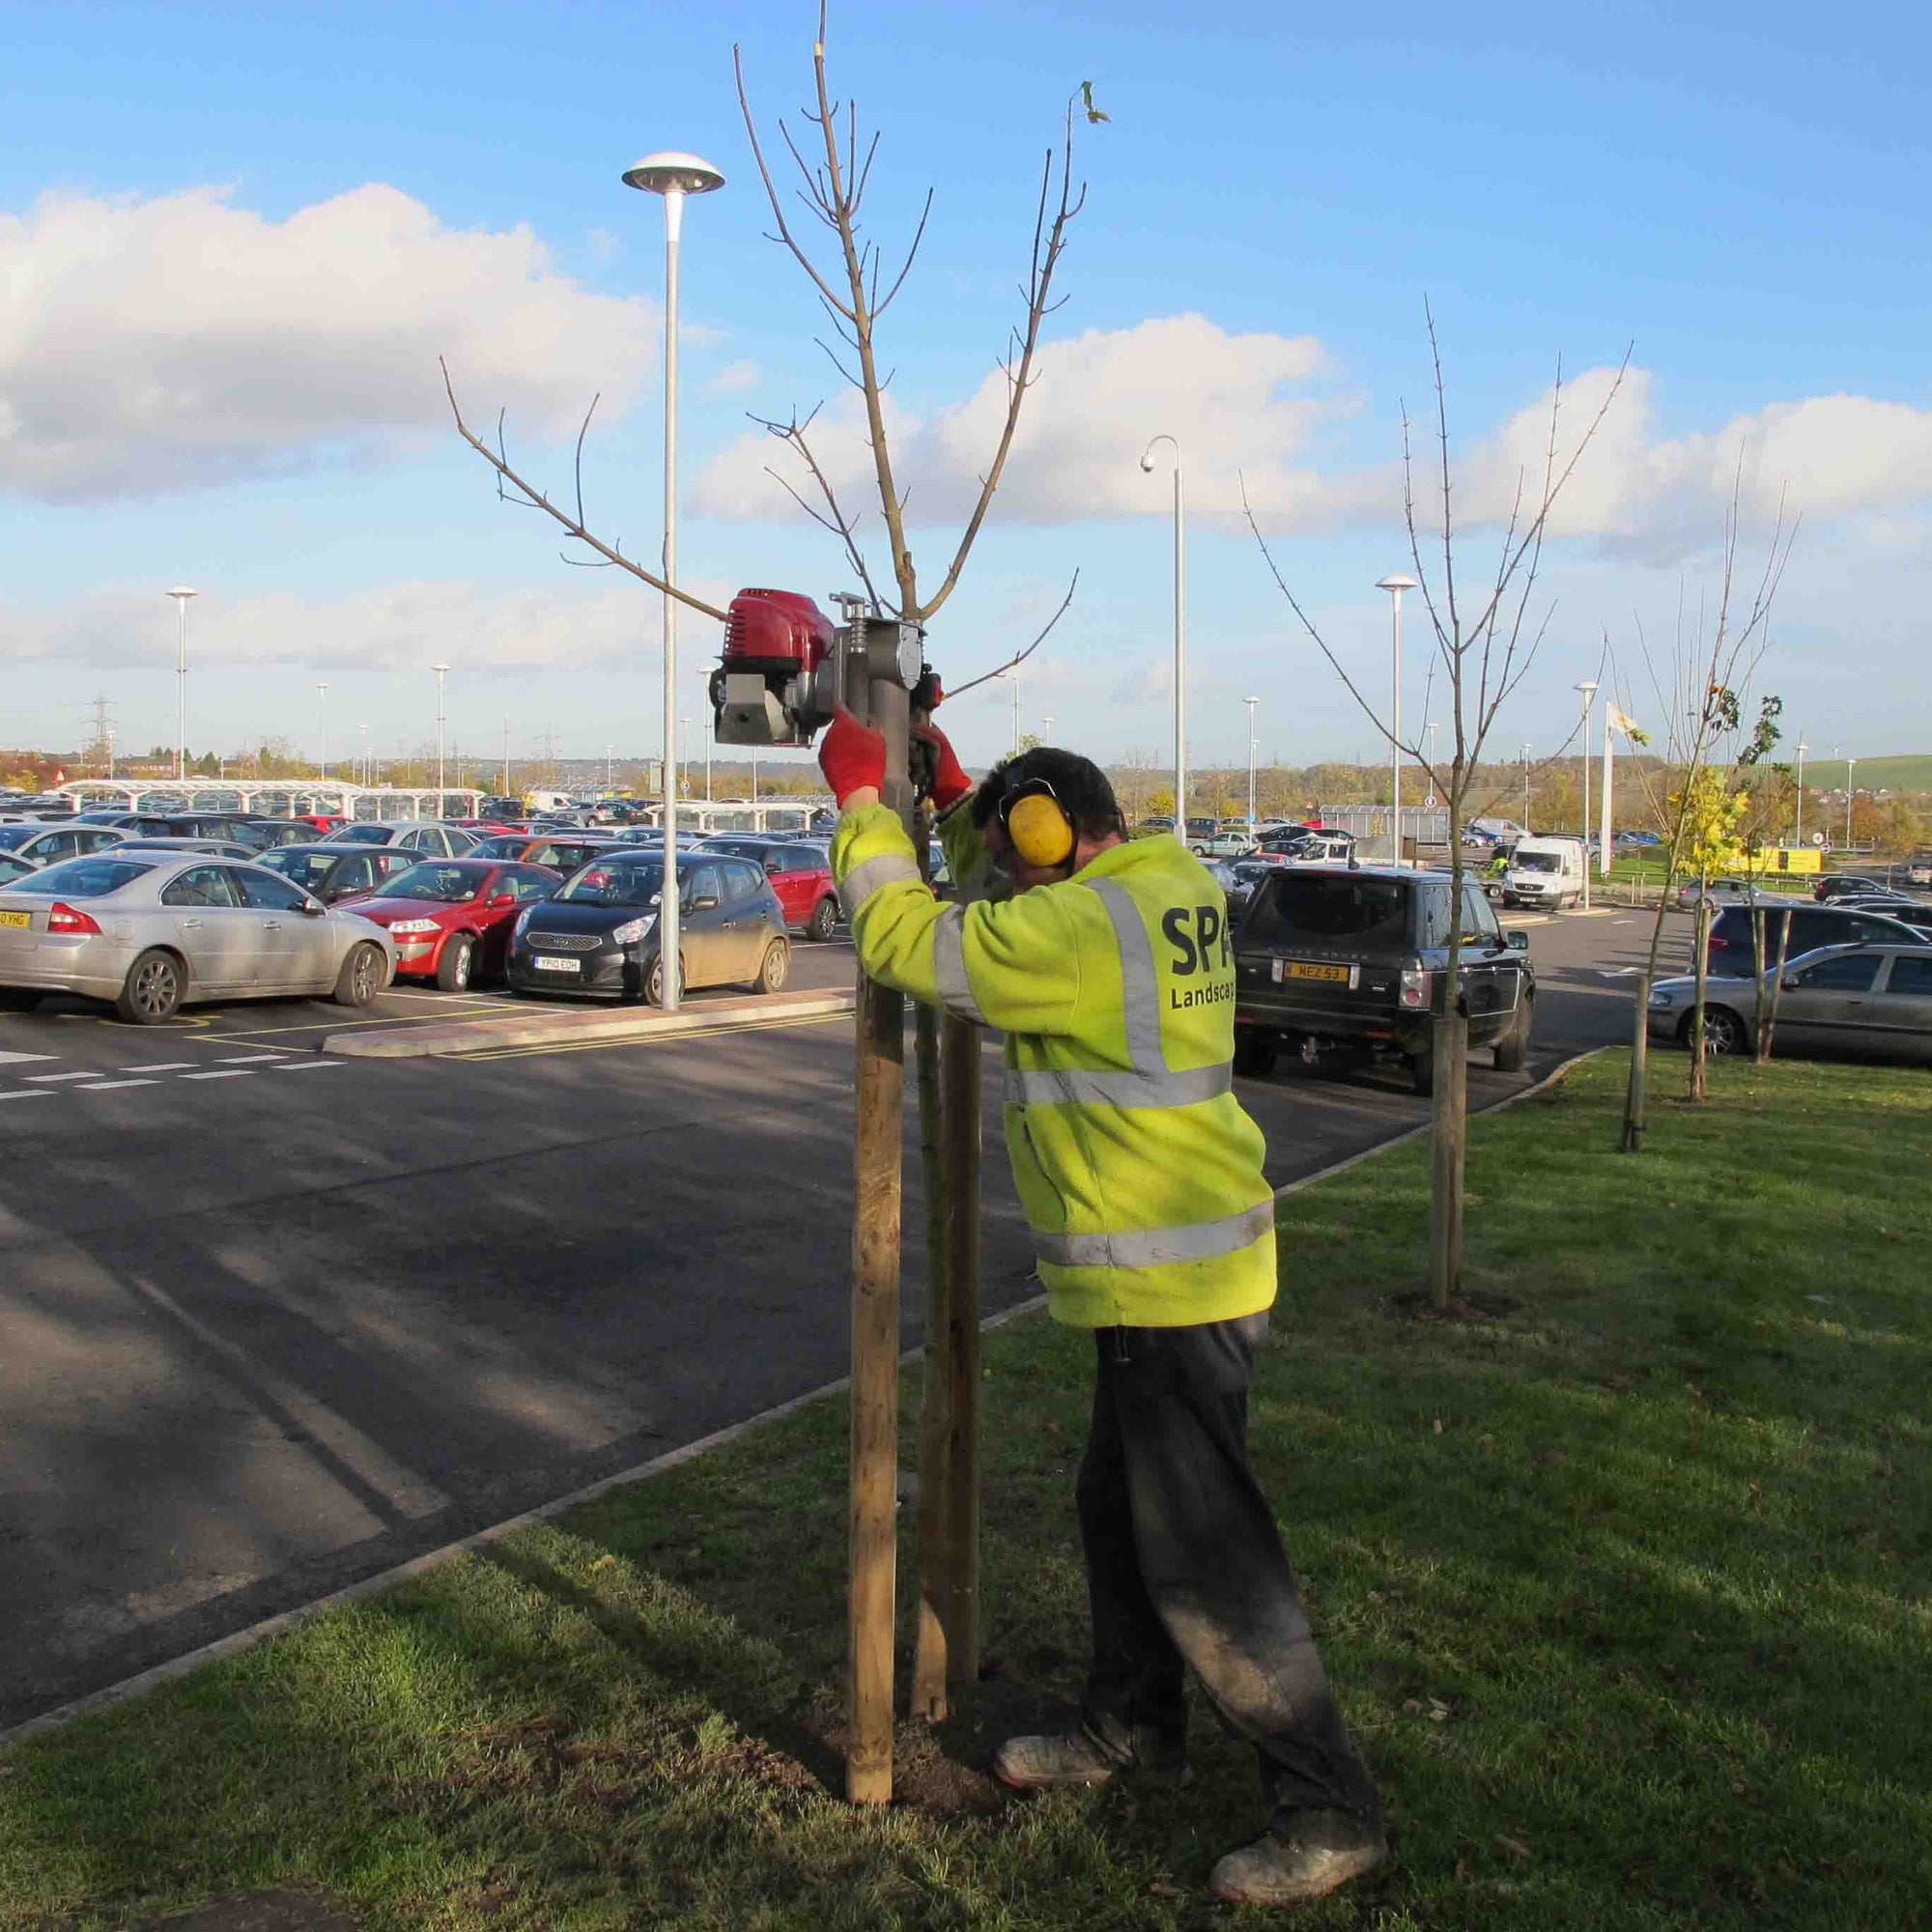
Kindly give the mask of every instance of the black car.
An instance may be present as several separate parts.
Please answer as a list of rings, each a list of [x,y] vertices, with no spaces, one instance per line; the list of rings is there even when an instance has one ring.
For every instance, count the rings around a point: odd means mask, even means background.
[[[1852,944],[1902,946],[1923,945],[1932,926],[1932,912],[1917,907],[1894,914],[1854,910],[1834,904],[1802,904],[1763,906],[1758,914],[1747,906],[1725,907],[1715,920],[1708,938],[1708,972],[1715,977],[1747,979],[1776,964],[1782,947],[1784,957],[1793,959],[1823,947]],[[1765,960],[1760,968],[1755,956],[1755,919],[1760,915],[1764,923]],[[1787,920],[1791,923],[1788,942],[1781,937]]]
[[[659,904],[664,869],[661,854],[614,846],[581,867],[554,896],[519,914],[509,949],[507,981],[515,992],[598,992],[663,1005],[665,972],[659,951]],[[780,991],[788,978],[789,948],[783,910],[759,866],[729,856],[679,855],[679,936],[683,987],[743,981],[763,994]]]
[[[1434,1080],[1432,1015],[1456,916],[1450,874],[1391,867],[1279,867],[1259,883],[1232,933],[1236,964],[1236,1071],[1252,1074],[1269,1071],[1282,1045],[1293,1045],[1308,1062],[1391,1053],[1407,1061],[1417,1092],[1430,1093]],[[1529,1046],[1536,988],[1524,932],[1504,933],[1477,881],[1464,879],[1461,914],[1461,976],[1471,1047],[1490,1047],[1499,1070],[1520,1070]]]
[[[396,847],[349,846],[317,842],[280,846],[260,856],[259,864],[283,875],[327,904],[370,891],[421,861],[420,853]]]
[[[1888,890],[1886,883],[1866,875],[1831,873],[1820,876],[1813,882],[1812,896],[1820,902],[1829,903],[1840,897],[1857,896]]]

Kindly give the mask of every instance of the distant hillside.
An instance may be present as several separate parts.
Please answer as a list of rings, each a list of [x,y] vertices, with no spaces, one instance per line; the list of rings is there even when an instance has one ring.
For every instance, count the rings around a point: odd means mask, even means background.
[[[1855,782],[1860,789],[1897,790],[1920,792],[1932,791],[1932,754],[1905,754],[1856,759]],[[1828,789],[1842,788],[1846,781],[1847,767],[1844,759],[1817,759],[1806,757],[1804,775],[1806,786]],[[1785,762],[1794,756],[1790,746],[1780,746],[1773,755]]]

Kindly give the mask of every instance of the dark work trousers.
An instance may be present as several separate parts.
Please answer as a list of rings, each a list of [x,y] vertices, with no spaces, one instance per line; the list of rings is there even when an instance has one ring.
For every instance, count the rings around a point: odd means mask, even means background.
[[[1258,1748],[1264,1793],[1279,1824],[1302,1808],[1340,1809],[1373,1821],[1379,1815],[1376,1788],[1333,1701],[1271,1511],[1250,1469],[1247,1455],[1247,1401],[1253,1352],[1268,1322],[1261,1316],[1180,1327],[1096,1330],[1097,1375],[1091,1432],[1076,1486],[1090,1591],[1094,1655],[1083,1707],[1085,1730],[1109,1755],[1157,1764],[1179,1758],[1185,1733],[1184,1670],[1191,1668],[1228,1727]]]

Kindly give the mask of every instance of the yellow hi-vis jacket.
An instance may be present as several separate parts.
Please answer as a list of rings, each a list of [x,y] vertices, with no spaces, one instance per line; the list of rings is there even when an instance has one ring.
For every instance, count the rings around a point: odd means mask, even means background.
[[[1236,981],[1224,895],[1205,867],[1171,836],[1120,844],[1103,852],[1069,879],[997,901],[940,904],[921,878],[912,845],[893,810],[875,805],[845,812],[834,837],[832,865],[864,969],[877,980],[1007,1035],[1005,1123],[1009,1156],[1055,1318],[1072,1326],[1174,1326],[1234,1319],[1268,1308],[1276,1292],[1274,1196],[1263,1175],[1264,1136],[1234,1096],[1231,1074]],[[983,841],[962,806],[942,828],[952,877],[965,882],[986,870]]]

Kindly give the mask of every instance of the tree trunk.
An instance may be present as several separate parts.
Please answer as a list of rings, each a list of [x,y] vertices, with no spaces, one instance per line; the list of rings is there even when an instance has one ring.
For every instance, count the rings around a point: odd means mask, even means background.
[[[1768,997],[1756,1041],[1756,1060],[1758,1065],[1768,1065],[1772,1062],[1779,1000],[1788,954],[1788,948],[1794,910],[1787,908],[1779,936],[1775,969],[1770,976]]]
[[[1466,1091],[1466,1025],[1460,976],[1465,874],[1461,837],[1463,763],[1458,755],[1448,815],[1451,857],[1451,914],[1448,957],[1443,984],[1434,1002],[1431,1051],[1435,1062],[1432,1088],[1432,1151],[1429,1283],[1432,1305],[1445,1310],[1459,1292],[1463,1264],[1463,1181],[1467,1126]]]
[[[847,1797],[853,1804],[886,1804],[892,1798],[896,1533],[901,1158],[904,1090],[903,997],[862,975],[859,988],[855,1090],[855,1186],[852,1279],[852,1362],[849,1523]],[[917,830],[907,765],[909,714],[907,692],[884,679],[873,679],[867,695],[869,721],[887,739],[886,803],[897,810],[910,834]]]
[[[1638,980],[1633,1033],[1632,1055],[1619,1151],[1628,1153],[1640,1152],[1646,1125],[1649,995],[1656,979],[1658,960],[1668,909],[1667,888],[1660,899],[1646,960]]]
[[[1689,1097],[1694,1103],[1708,1098],[1707,1049],[1705,1024],[1711,913],[1707,878],[1701,881],[1695,923],[1694,997],[1692,1014],[1690,1070]]]

